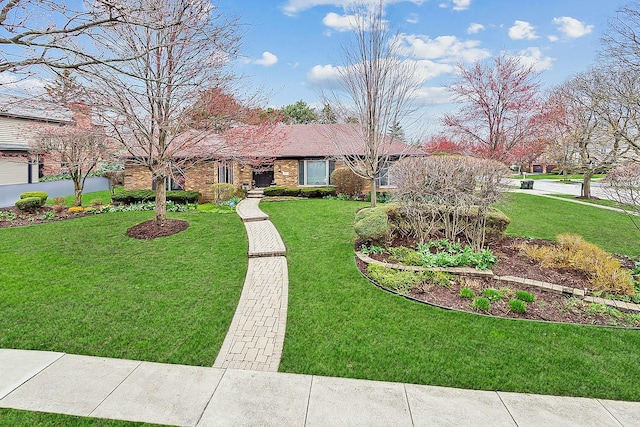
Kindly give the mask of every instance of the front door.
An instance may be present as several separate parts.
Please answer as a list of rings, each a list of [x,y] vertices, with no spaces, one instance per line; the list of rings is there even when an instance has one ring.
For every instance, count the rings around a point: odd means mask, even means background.
[[[258,173],[254,172],[253,179],[255,183],[255,187],[260,188],[264,188],[270,186],[274,180],[274,174],[273,170],[269,171],[264,171]]]

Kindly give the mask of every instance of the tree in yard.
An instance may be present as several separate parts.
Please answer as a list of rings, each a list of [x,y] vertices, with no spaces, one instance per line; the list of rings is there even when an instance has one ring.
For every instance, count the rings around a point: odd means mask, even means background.
[[[384,1],[354,9],[351,42],[343,46],[343,64],[337,68],[337,85],[335,89],[329,88],[323,95],[325,103],[332,105],[341,117],[348,117],[347,122],[352,123],[357,132],[357,138],[349,138],[349,142],[345,144],[344,139],[336,135],[333,139],[341,161],[357,175],[369,181],[371,194],[371,207],[376,206],[376,180],[389,162],[394,147],[399,142],[386,133],[392,126],[416,110],[415,100],[424,80],[420,79],[416,63],[402,56],[402,47],[399,40],[390,30],[384,16]]]
[[[616,82],[616,73],[602,68],[594,68],[588,71],[578,74],[563,84],[555,90],[557,102],[564,108],[564,116],[559,115],[555,120],[561,120],[565,121],[564,127],[569,130],[566,143],[571,144],[575,147],[577,170],[583,173],[583,180],[581,196],[585,198],[591,198],[591,180],[594,174],[609,169],[614,166],[628,153],[631,146],[623,135],[627,132],[628,118],[619,104],[607,94],[612,81]]]
[[[104,27],[110,27],[126,22],[132,23],[132,16],[135,6],[120,0],[107,0],[68,2],[56,0],[0,0],[0,43],[3,47],[0,56],[0,72],[17,72],[27,70],[33,66],[44,66],[59,70],[66,69],[75,69],[84,65],[100,63],[115,66],[124,58],[108,55],[98,54],[90,49],[86,49],[83,43],[86,39],[96,37]],[[139,25],[148,25],[148,22],[138,22]]]
[[[86,91],[68,71],[63,71],[54,82],[46,87],[48,101],[64,107],[71,111],[73,115],[72,123],[64,126],[56,125],[46,125],[38,126],[31,149],[37,153],[43,153],[50,154],[66,168],[74,184],[75,206],[82,206],[82,194],[85,182],[90,173],[95,171],[100,161],[107,160],[112,156],[107,137],[103,129],[92,124],[91,107],[83,103],[86,99]]]
[[[604,48],[601,55],[604,59],[609,60],[618,66],[640,73],[640,4],[637,2],[633,2],[618,9],[616,17],[610,20],[608,29],[605,32],[601,40]]]
[[[470,68],[458,64],[459,78],[448,88],[457,100],[465,105],[456,112],[444,115],[443,123],[453,134],[460,144],[469,147],[470,151],[479,156],[508,163],[516,159],[535,140],[537,132],[539,105],[537,97],[539,89],[538,76],[533,67],[522,64],[518,58],[502,54],[489,62],[477,62]]]
[[[603,189],[610,199],[618,202],[620,206],[629,216],[635,227],[640,231],[640,224],[637,219],[640,212],[640,163],[628,163],[616,167],[609,172],[607,174],[603,181]]]
[[[307,124],[314,123],[318,121],[318,115],[314,108],[310,107],[304,100],[299,100],[293,104],[282,107],[282,111],[284,115],[285,122],[289,124]]]
[[[445,154],[456,155],[462,155],[466,153],[466,147],[460,145],[447,136],[441,134],[439,135],[433,135],[426,140],[423,145],[423,148],[426,153],[432,155],[441,155]]]
[[[96,40],[100,49],[115,50],[116,55],[129,59],[116,69],[103,66],[85,68],[96,88],[94,100],[114,136],[128,151],[131,162],[145,167],[151,172],[156,190],[155,221],[165,220],[167,177],[174,177],[201,160],[239,156],[242,149],[246,153],[248,146],[259,142],[261,127],[237,126],[228,138],[211,137],[213,132],[208,126],[192,127],[193,122],[191,114],[194,102],[204,90],[228,87],[232,77],[228,71],[228,64],[236,55],[240,40],[237,20],[226,15],[206,0],[137,0],[135,9],[139,10],[132,21],[154,23],[148,26],[121,25],[116,28],[105,28],[102,37]],[[236,109],[236,105],[231,100],[225,108]]]

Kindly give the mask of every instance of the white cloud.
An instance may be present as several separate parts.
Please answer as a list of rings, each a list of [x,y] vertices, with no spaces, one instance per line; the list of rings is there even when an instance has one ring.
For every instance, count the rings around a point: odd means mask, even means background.
[[[508,34],[511,39],[516,40],[520,40],[524,39],[531,40],[538,38],[538,37],[535,33],[535,28],[528,22],[524,21],[516,20],[513,26],[509,29]]]
[[[564,16],[566,17],[557,17],[553,19],[553,23],[557,25],[560,32],[562,32],[566,37],[571,38],[578,38],[590,34],[594,27],[593,25],[588,25],[574,18]]]
[[[480,31],[485,29],[484,25],[477,23],[471,23],[468,28],[467,31],[468,34],[475,34],[479,32]]]
[[[535,70],[539,72],[551,69],[555,60],[556,59],[548,56],[544,56],[540,48],[536,47],[532,47],[522,51],[517,55],[513,55],[520,60],[523,65],[529,66],[533,66]]]
[[[312,68],[307,75],[309,82],[313,84],[319,84],[329,82],[335,82],[339,78],[341,70],[345,68],[338,66],[334,66],[330,64],[326,65],[317,65]]]
[[[416,95],[416,100],[417,100],[424,104],[429,105],[448,104],[453,102],[453,98],[448,88],[444,87],[425,87],[420,89]]]
[[[470,5],[471,1],[472,0],[453,0],[454,5],[453,10],[460,11],[468,9]]]
[[[406,21],[407,22],[411,24],[417,24],[419,21],[419,17],[416,13],[412,13],[407,16]]]
[[[289,16],[294,16],[298,13],[318,6],[329,5],[342,7],[346,9],[354,4],[354,0],[288,0],[286,4],[282,7],[283,13]],[[383,0],[385,4],[390,4],[406,2],[410,2],[419,5],[423,4],[426,0]],[[362,0],[358,3],[364,4],[377,5],[380,0]],[[468,2],[470,0],[453,0],[456,1]]]
[[[267,67],[274,65],[278,62],[278,57],[275,55],[267,51],[264,51],[261,59],[254,60],[252,63],[254,64],[261,65]]]
[[[35,95],[42,94],[45,92],[44,87],[48,83],[44,78],[18,76],[8,72],[0,73],[0,90],[15,93]]]
[[[408,35],[402,34],[398,36],[405,54],[414,56],[419,59],[439,59],[445,62],[456,62],[461,60],[465,62],[472,62],[489,57],[491,53],[484,49],[479,48],[480,41],[474,40],[461,41],[454,36],[440,36],[433,39],[425,35]]]
[[[361,24],[365,24],[368,26],[372,23],[368,22],[363,22],[365,18],[361,16],[357,15],[340,15],[336,13],[330,12],[323,19],[323,24],[335,30],[340,32],[349,31],[355,28],[362,26]],[[384,20],[380,24],[387,26],[388,21]],[[325,35],[330,35],[330,33],[325,33]]]
[[[549,41],[553,42],[557,42],[559,39],[559,37],[555,35],[549,35],[548,38]]]
[[[456,11],[462,11],[468,9],[470,5],[471,1],[472,0],[451,0],[451,2],[448,1],[439,3],[439,7],[442,8],[446,8],[450,7],[452,2],[452,9]]]

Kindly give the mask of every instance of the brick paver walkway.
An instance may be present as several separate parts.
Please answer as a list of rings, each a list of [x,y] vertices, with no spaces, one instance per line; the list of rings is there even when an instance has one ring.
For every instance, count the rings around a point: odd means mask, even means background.
[[[238,206],[237,210],[244,222],[249,240],[249,261],[246,278],[238,306],[226,337],[214,365],[218,368],[228,368],[277,372],[281,358],[286,326],[288,295],[288,274],[284,243],[274,225],[268,220],[268,216],[258,208],[259,199],[250,198],[242,201]]]

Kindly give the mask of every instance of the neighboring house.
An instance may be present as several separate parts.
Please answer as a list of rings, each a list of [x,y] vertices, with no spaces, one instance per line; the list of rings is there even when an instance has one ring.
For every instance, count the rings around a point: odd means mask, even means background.
[[[329,179],[332,171],[341,164],[336,161],[341,151],[356,156],[362,153],[354,125],[342,124],[310,124],[306,125],[282,125],[277,128],[268,144],[251,152],[252,157],[270,159],[258,167],[239,160],[213,160],[201,162],[192,167],[174,171],[174,176],[169,180],[168,189],[182,189],[201,192],[207,200],[212,183],[231,183],[238,187],[250,188],[277,185],[289,187],[321,186],[330,185]],[[131,161],[125,161],[125,186],[127,190],[152,188],[152,176],[148,169]],[[408,145],[398,140],[394,140],[390,148],[390,160],[394,160],[406,155],[414,156],[425,154],[421,149]],[[382,189],[392,186],[391,178],[385,169],[379,178],[379,184]],[[207,147],[221,147],[220,143],[204,142],[201,150],[206,151]],[[223,140],[225,136],[212,136],[211,139]]]
[[[38,182],[38,178],[47,172],[47,166],[52,174],[60,169],[60,164],[53,161],[47,162],[46,155],[38,156],[30,153],[30,146],[37,131],[38,126],[44,124],[52,124],[65,125],[72,122],[72,113],[55,105],[34,100],[4,95],[0,95],[0,185],[29,183]]]

